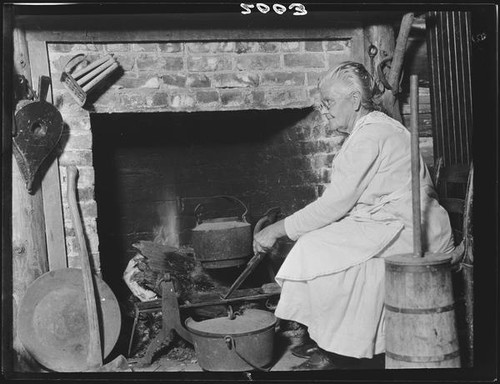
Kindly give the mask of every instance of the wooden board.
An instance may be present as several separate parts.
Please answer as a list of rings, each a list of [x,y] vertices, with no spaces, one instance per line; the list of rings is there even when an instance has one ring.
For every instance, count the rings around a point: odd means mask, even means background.
[[[46,242],[43,229],[44,225],[42,191],[38,189],[32,196],[27,192],[24,180],[20,172],[16,161],[13,156],[12,161],[12,258],[13,312],[13,346],[15,353],[15,362],[14,369],[26,370],[31,371],[36,367],[31,357],[25,350],[16,333],[16,322],[17,310],[29,285],[37,278],[48,271],[46,247]]]
[[[43,205],[43,196],[40,187],[31,194],[27,191],[24,179],[20,172],[16,159],[12,155],[12,265],[12,303],[13,307],[12,314],[12,329],[13,367],[14,371],[40,371],[40,367],[24,348],[17,334],[16,324],[17,310],[28,287],[33,281],[48,270]],[[14,65],[15,73],[24,76],[30,81],[30,66],[27,46],[24,33],[17,29],[13,31],[14,43]]]
[[[46,161],[41,171],[46,173],[42,180],[42,187],[46,234],[48,258],[49,262],[49,270],[59,269],[67,267],[67,261],[65,244],[64,226],[60,185],[59,170],[59,163],[57,158],[51,155]],[[50,73],[47,46],[45,42],[33,41],[28,41],[28,49],[30,58],[31,74],[33,88],[38,87],[38,77],[44,75],[49,77]],[[52,103],[52,86],[47,94],[47,101]]]

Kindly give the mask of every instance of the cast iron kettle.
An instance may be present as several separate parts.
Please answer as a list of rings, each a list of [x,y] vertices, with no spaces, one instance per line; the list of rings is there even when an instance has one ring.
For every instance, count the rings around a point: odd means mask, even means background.
[[[243,202],[233,196],[220,195],[212,198],[221,198],[235,202],[242,206],[244,211],[240,217],[224,217],[202,220],[201,215],[203,204],[198,204],[194,211],[197,222],[196,227],[192,229],[192,240],[195,256],[195,258],[201,262],[203,267],[209,269],[217,269],[244,265],[248,260],[252,254],[252,235],[251,226],[247,220],[248,209]]]

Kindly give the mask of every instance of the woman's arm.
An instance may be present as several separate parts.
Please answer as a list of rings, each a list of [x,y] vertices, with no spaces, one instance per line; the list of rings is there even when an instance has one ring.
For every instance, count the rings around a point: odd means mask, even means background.
[[[340,219],[354,206],[372,179],[379,167],[379,152],[378,141],[371,135],[365,135],[361,134],[353,140],[336,161],[335,169],[333,170],[330,184],[321,197],[290,216],[267,227],[254,236],[253,248],[255,252],[261,252],[270,249],[279,238],[286,236],[293,240],[297,240],[303,234],[322,227]]]
[[[330,184],[320,198],[285,219],[283,224],[287,236],[293,240],[308,232],[325,226],[344,217],[354,206],[373,178],[377,171],[380,164],[378,140],[373,135],[359,132],[335,161],[335,167],[332,172]]]

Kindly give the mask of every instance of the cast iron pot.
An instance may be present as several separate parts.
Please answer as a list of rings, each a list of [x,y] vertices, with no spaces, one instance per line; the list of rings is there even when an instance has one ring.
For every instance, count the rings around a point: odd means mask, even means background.
[[[199,366],[206,371],[240,371],[265,370],[273,362],[275,327],[277,320],[273,313],[267,311],[255,309],[248,309],[242,314],[236,313],[234,316],[231,312],[228,317],[217,318],[196,322],[192,318],[188,318],[185,323],[187,329],[191,334]]]
[[[244,203],[235,197],[222,195],[213,198],[223,198],[236,202],[241,205],[244,209],[241,219],[238,217],[226,217],[202,220],[201,215],[202,204],[197,205],[194,211],[195,216],[197,220],[197,225],[192,231],[192,241],[195,258],[201,262],[203,267],[209,269],[216,269],[244,265],[252,254],[252,243],[253,239],[252,235],[251,226],[247,221],[246,217],[248,210]]]

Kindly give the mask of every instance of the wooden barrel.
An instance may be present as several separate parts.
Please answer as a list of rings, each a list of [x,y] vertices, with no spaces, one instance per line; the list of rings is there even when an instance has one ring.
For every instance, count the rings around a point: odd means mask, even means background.
[[[444,254],[426,254],[422,257],[416,257],[412,254],[408,254],[392,256],[385,259],[385,312],[386,352],[386,368],[391,369],[414,368],[460,368],[460,354],[455,319],[455,315],[450,266],[451,256]]]

